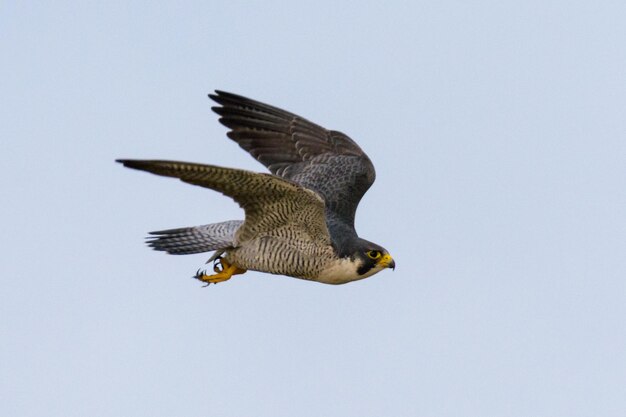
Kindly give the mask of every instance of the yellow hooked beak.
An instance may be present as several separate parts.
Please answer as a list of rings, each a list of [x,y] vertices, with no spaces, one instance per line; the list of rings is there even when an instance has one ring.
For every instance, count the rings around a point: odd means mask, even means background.
[[[387,253],[388,254],[383,255],[378,262],[378,265],[382,266],[384,268],[388,268],[395,269],[395,262],[391,256],[391,255]]]

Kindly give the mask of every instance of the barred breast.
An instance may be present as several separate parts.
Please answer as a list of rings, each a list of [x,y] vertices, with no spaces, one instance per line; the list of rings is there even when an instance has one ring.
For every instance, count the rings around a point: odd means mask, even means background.
[[[331,245],[321,246],[301,240],[293,240],[272,236],[266,236],[242,243],[239,247],[229,250],[225,256],[226,261],[240,268],[289,276],[310,280],[315,280],[336,256]]]

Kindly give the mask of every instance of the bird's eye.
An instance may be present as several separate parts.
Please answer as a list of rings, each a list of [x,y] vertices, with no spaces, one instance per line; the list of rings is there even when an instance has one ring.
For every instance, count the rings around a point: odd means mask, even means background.
[[[381,257],[381,252],[376,250],[372,250],[367,252],[367,256],[372,259],[377,259]]]

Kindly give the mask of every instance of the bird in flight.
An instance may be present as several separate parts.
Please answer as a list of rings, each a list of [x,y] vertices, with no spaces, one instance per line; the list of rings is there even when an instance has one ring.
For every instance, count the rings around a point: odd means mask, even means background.
[[[211,109],[220,116],[219,121],[229,129],[227,136],[269,169],[269,174],[202,164],[161,160],[144,160],[122,159],[116,160],[126,167],[175,178],[191,184],[215,190],[233,199],[244,209],[246,219],[227,221],[205,225],[151,232],[147,242],[152,248],[172,254],[188,254],[215,251],[207,263],[213,262],[214,275],[199,270],[194,277],[207,284],[222,282],[250,270],[282,275],[329,284],[342,284],[369,277],[386,268],[395,269],[395,261],[385,248],[358,237],[353,224],[358,203],[375,180],[375,169],[369,158],[352,139],[340,132],[326,129],[290,112],[241,96],[221,91],[208,95],[219,105]]]

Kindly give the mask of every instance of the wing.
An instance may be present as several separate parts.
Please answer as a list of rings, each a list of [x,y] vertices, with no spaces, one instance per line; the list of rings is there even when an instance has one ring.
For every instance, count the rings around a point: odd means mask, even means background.
[[[234,245],[255,238],[267,236],[289,237],[293,239],[325,245],[330,244],[330,238],[325,219],[324,202],[316,193],[282,178],[268,174],[261,174],[243,170],[182,162],[147,160],[117,160],[125,166],[159,175],[178,178],[185,182],[218,191],[234,199],[245,210],[245,220],[236,232]]]
[[[275,174],[313,190],[324,198],[329,217],[345,224],[354,232],[354,219],[357,207],[362,197],[375,180],[375,170],[369,158],[352,139],[340,132],[328,130],[296,115],[275,107],[233,94],[219,91],[209,96],[221,106],[212,108],[220,117],[220,122],[230,129],[227,135]]]

